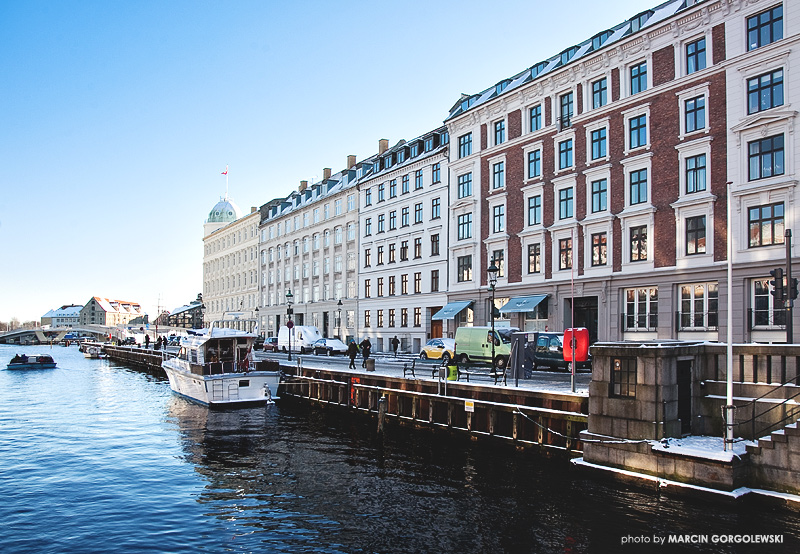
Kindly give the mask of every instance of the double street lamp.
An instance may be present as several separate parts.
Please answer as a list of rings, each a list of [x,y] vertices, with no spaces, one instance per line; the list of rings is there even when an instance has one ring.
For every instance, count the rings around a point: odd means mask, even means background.
[[[496,343],[495,326],[495,293],[499,269],[495,264],[495,260],[491,259],[491,264],[487,269],[489,288],[491,295],[490,311],[491,323],[491,337],[492,345],[491,343],[492,355],[492,367],[494,372],[496,366],[495,361],[495,347]]]
[[[338,324],[337,326],[339,335],[339,339],[343,341],[344,340],[341,327],[342,327],[342,321],[341,316],[343,303],[342,303],[341,299],[339,299],[337,304],[338,310]]]
[[[287,310],[287,317],[288,339],[288,361],[292,361],[292,343],[291,345],[292,330],[294,325],[291,318],[293,311],[292,307],[293,301],[293,295],[290,289],[286,292]]]

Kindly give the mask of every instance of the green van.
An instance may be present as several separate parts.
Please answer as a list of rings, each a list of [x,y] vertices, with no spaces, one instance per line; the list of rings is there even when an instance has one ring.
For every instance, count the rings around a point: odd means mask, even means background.
[[[477,326],[473,327],[460,327],[456,329],[455,338],[455,359],[462,363],[475,362],[492,363],[492,328],[487,326]],[[505,368],[508,362],[511,348],[510,335],[506,333],[502,333],[495,327],[494,336],[494,365],[499,368]]]

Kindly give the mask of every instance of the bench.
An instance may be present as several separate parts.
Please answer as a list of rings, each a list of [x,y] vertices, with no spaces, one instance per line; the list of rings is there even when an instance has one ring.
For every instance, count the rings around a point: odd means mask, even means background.
[[[409,363],[405,363],[403,369],[404,378],[406,378],[408,373],[412,373],[411,374],[416,380],[415,370],[415,366],[416,360],[412,360],[410,364]]]

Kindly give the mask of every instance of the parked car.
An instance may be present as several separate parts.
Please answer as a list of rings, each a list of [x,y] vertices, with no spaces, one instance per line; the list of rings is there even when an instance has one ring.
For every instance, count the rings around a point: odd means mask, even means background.
[[[559,370],[569,370],[569,362],[564,361],[563,352],[563,334],[550,332],[541,332],[535,334],[534,340],[528,342],[526,349],[526,365],[534,370],[541,368],[545,368]],[[591,358],[585,362],[578,362],[575,369],[591,369]]]
[[[265,352],[270,351],[274,351],[272,352],[278,351],[278,337],[268,337],[264,339],[263,345],[263,349]]]
[[[332,356],[336,354],[340,354],[344,355],[347,351],[347,347],[340,339],[323,338],[316,341],[313,345],[313,351],[315,355],[323,354],[325,355]]]
[[[423,347],[420,353],[420,358],[424,360],[427,359],[442,359],[445,363],[454,357],[455,343],[455,339],[445,338],[435,338],[428,341]]]
[[[302,355],[308,351],[312,350],[315,342],[323,337],[318,328],[314,326],[307,326],[295,325],[290,329],[284,325],[280,327],[278,335],[278,344],[282,352],[287,352],[290,346],[293,351],[299,351]]]
[[[511,347],[509,335],[505,333],[500,333],[496,328],[493,336],[491,327],[479,326],[472,327],[460,327],[456,329],[455,342],[455,357],[460,363],[476,362],[492,364],[499,368],[503,368],[507,365]],[[494,352],[492,346],[494,340]],[[491,359],[494,353],[494,360]]]

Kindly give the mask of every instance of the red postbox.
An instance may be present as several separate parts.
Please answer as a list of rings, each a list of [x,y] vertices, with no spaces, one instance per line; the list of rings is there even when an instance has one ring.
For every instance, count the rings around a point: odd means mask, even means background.
[[[572,362],[572,341],[575,340],[574,349],[576,362],[583,362],[588,360],[589,348],[589,333],[587,328],[569,328],[564,331],[563,350],[563,355],[564,361]]]

